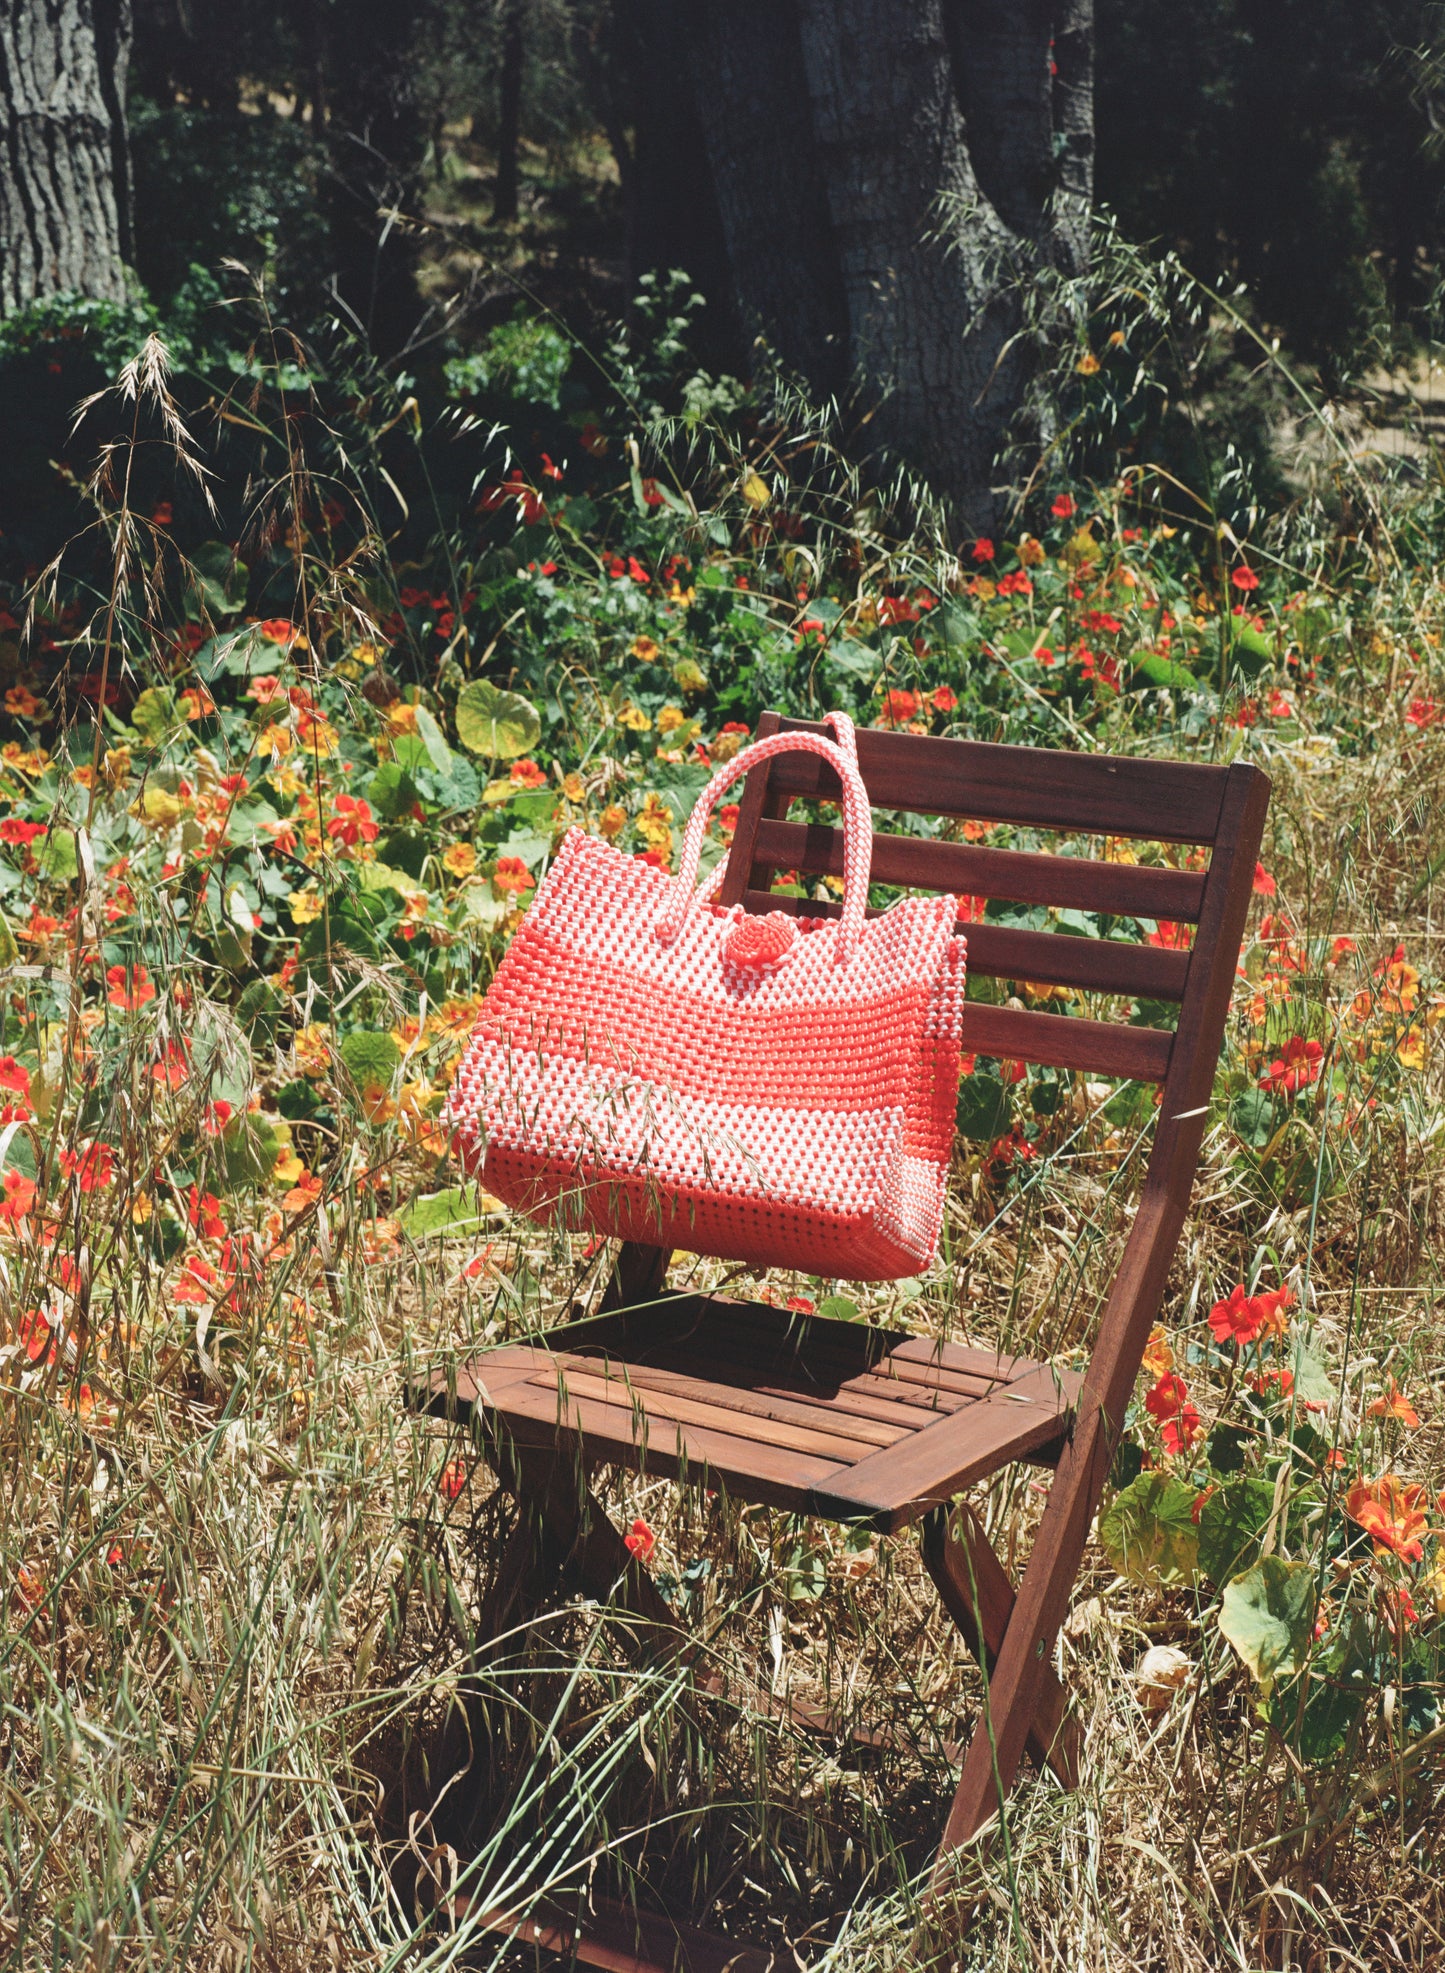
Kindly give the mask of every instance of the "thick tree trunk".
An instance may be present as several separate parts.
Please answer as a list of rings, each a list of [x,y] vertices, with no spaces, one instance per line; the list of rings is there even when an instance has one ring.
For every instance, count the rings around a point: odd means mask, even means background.
[[[524,47],[523,38],[523,0],[503,0],[501,57],[499,89],[498,155],[493,212],[493,221],[508,222],[517,219],[519,208],[519,139]]]
[[[65,292],[120,301],[126,294],[124,258],[129,235],[129,169],[124,110],[125,82],[131,36],[131,0],[0,0],[0,303],[3,315],[39,298]]]
[[[1085,267],[1092,178],[1092,0],[681,0],[678,35],[726,247],[733,301],[744,327],[760,331],[821,392],[854,384],[868,434],[946,494],[963,523],[986,532],[995,522],[997,457],[1024,399],[1041,340],[1024,302],[1044,269],[1076,274]]]

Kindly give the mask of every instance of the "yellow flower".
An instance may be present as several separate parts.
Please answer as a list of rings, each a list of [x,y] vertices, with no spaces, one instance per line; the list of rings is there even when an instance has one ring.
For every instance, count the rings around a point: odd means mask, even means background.
[[[1020,563],[1026,567],[1038,566],[1045,560],[1046,552],[1042,543],[1032,536],[1024,535],[1017,545],[1017,552]]]
[[[318,891],[308,890],[294,894],[290,899],[289,906],[290,915],[297,924],[304,925],[314,922],[320,918],[324,909],[324,901]]]
[[[272,723],[261,732],[257,741],[257,752],[263,754],[269,754],[274,762],[279,762],[290,752],[294,742],[294,737],[288,726]]]
[[[135,1192],[131,1201],[131,1216],[133,1224],[143,1225],[149,1222],[153,1215],[154,1203],[152,1196],[143,1189]]]
[[[1412,1026],[1398,1043],[1396,1053],[1402,1065],[1414,1069],[1423,1069],[1426,1062],[1428,1043],[1425,1031],[1417,1026]]]
[[[303,1174],[305,1167],[293,1148],[287,1146],[278,1156],[272,1172],[272,1183],[290,1188],[295,1185]]]
[[[629,730],[639,732],[647,732],[652,730],[652,719],[629,700],[624,705],[617,714],[617,724]]]
[[[1087,377],[1097,374],[1101,368],[1100,360],[1090,351],[1085,351],[1079,358],[1075,367],[1078,374]]]
[[[1143,1356],[1143,1368],[1157,1380],[1173,1369],[1174,1358],[1165,1330],[1156,1324],[1151,1331]]]
[[[563,791],[567,799],[576,806],[585,803],[586,791],[581,775],[574,771],[568,773],[563,780]]]
[[[323,1077],[328,1073],[331,1062],[331,1038],[329,1026],[322,1023],[314,1023],[299,1029],[294,1038],[293,1047],[297,1066],[305,1076],[315,1078]]]
[[[417,709],[415,705],[409,704],[398,699],[390,703],[384,710],[384,716],[393,732],[397,734],[415,733],[417,729]]]
[[[625,810],[617,804],[611,804],[604,809],[599,819],[599,829],[606,840],[614,840],[621,834],[627,823],[627,816]]]
[[[476,870],[478,858],[475,848],[471,843],[458,841],[450,844],[441,857],[442,866],[453,876],[463,880]]]
[[[1123,838],[1107,838],[1104,847],[1104,862],[1133,865],[1139,862],[1138,854],[1132,843]]]
[[[339,737],[334,727],[326,719],[307,719],[299,737],[308,752],[318,758],[329,758],[337,752],[339,745]]]
[[[687,716],[681,708],[671,705],[665,705],[657,715],[656,727],[659,734],[667,735],[686,723]]]
[[[629,654],[644,663],[654,662],[660,654],[660,648],[654,640],[645,635],[638,635],[629,646]]]

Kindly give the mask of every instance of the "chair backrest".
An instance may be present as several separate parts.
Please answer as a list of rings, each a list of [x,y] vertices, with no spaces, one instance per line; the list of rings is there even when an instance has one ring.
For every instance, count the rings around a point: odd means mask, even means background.
[[[1207,1105],[1229,1005],[1269,793],[1268,777],[1250,765],[1223,767],[952,740],[883,729],[858,730],[858,762],[874,808],[1079,836],[1198,846],[1209,851],[1207,867],[1182,868],[875,832],[872,870],[874,883],[1080,911],[1180,928],[1165,935],[1099,938],[965,918],[969,975],[1064,987],[1119,999],[1119,1019],[1096,1019],[970,1000],[964,1017],[964,1047],[987,1056],[1166,1084],[1172,1122],[1195,1121],[1180,1104]],[[776,871],[841,875],[844,850],[840,828],[788,821],[788,808],[797,799],[837,800],[840,784],[828,763],[802,752],[776,756],[747,778],[721,902],[810,914],[838,907],[768,894]],[[1178,1002],[1176,1028],[1131,1024],[1132,1002]],[[823,727],[768,712],[759,721],[758,738],[780,730],[825,732]]]

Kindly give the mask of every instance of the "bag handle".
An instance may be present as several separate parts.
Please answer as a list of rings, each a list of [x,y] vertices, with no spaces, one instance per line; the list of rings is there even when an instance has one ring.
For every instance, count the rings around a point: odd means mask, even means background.
[[[721,795],[741,776],[774,755],[788,751],[809,751],[828,761],[838,775],[843,788],[844,855],[844,896],[836,943],[837,962],[846,965],[856,949],[865,918],[871,863],[872,841],[871,806],[857,763],[856,740],[851,720],[845,714],[830,711],[826,720],[837,739],[801,732],[779,733],[745,747],[715,775],[698,799],[687,824],[679,866],[654,922],[658,937],[669,942],[678,936],[692,912],[708,899],[721,884],[727,864],[726,856],[701,891],[696,886],[703,837],[712,811]]]

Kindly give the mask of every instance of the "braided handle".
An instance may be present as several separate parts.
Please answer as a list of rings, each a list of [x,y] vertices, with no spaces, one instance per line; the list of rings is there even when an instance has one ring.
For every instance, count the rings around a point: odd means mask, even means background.
[[[691,913],[711,896],[722,880],[726,858],[700,892],[696,885],[702,842],[712,810],[727,787],[764,760],[785,751],[807,751],[826,759],[839,775],[843,791],[844,855],[844,896],[836,943],[837,962],[846,965],[855,951],[864,922],[871,865],[872,831],[870,803],[858,767],[853,723],[842,713],[832,712],[826,718],[837,739],[806,733],[779,733],[745,747],[715,775],[697,801],[686,828],[679,867],[654,922],[658,937],[670,941],[679,934]]]

